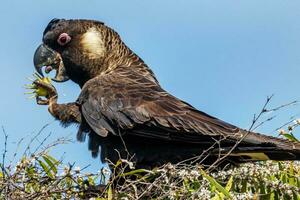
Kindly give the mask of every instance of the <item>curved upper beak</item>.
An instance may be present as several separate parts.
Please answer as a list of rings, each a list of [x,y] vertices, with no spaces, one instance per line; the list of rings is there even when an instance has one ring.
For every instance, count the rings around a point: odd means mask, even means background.
[[[42,76],[44,76],[43,72],[42,70],[44,66],[50,66],[54,69],[56,70],[56,75],[52,80],[59,82],[63,82],[69,80],[69,78],[67,74],[61,57],[59,53],[50,48],[46,45],[45,44],[41,44],[36,50],[34,54],[33,60],[36,71]]]
[[[44,76],[42,70],[43,67],[46,66],[51,66],[54,64],[55,64],[57,56],[58,53],[46,46],[47,45],[42,44],[36,49],[33,60],[36,71],[42,76]]]

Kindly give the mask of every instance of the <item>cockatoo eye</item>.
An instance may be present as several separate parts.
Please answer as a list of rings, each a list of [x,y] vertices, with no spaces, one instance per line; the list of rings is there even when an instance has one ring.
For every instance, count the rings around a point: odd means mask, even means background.
[[[63,46],[70,42],[71,41],[71,37],[66,33],[62,33],[62,35],[61,33],[57,40],[58,44],[61,44],[59,45]]]

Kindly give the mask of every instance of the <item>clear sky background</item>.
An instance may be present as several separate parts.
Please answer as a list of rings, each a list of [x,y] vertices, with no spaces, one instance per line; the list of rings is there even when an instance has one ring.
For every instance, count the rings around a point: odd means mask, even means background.
[[[129,47],[133,50],[153,69],[164,88],[174,95],[188,102],[203,111],[243,128],[249,128],[254,113],[259,112],[268,95],[275,94],[271,106],[277,106],[300,98],[300,83],[299,79],[300,69],[300,1],[272,0],[259,0],[243,1],[229,0],[225,1],[199,0],[153,0],[149,1],[131,0],[123,1],[112,0],[108,1],[94,0],[83,1],[75,0],[47,0],[42,1],[30,0],[23,1],[9,0],[2,0],[0,4],[0,44],[0,92],[0,125],[4,127],[9,136],[8,151],[13,152],[15,148],[15,142],[24,137],[28,141],[33,132],[37,132],[46,122],[51,124],[45,131],[44,136],[53,131],[52,139],[69,135],[75,141],[77,127],[62,128],[49,114],[46,107],[36,105],[34,100],[28,100],[24,94],[23,84],[30,83],[26,78],[34,72],[32,59],[35,48],[40,44],[43,30],[49,21],[53,18],[82,18],[99,20],[114,28],[118,32]],[[100,169],[100,163],[99,159],[92,159],[87,149],[87,144],[77,142],[56,148],[54,152],[58,157],[65,152],[66,161],[73,162],[81,166],[92,164],[90,171]],[[264,125],[257,130],[268,134],[277,135],[273,130],[288,120],[293,115],[299,116],[300,110],[299,106],[293,106],[276,113],[272,113],[267,116],[278,115],[273,121]],[[60,102],[75,101],[80,91],[78,86],[70,82],[54,85],[58,88]],[[0,150],[4,148],[3,137],[1,133],[0,138]]]

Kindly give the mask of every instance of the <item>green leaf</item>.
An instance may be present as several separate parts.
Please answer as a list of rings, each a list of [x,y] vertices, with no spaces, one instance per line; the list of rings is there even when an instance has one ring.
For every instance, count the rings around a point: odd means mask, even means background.
[[[293,134],[289,134],[288,133],[284,134],[281,134],[287,139],[293,141],[299,142],[300,141],[296,138],[295,138]]]
[[[226,197],[231,199],[231,196],[229,192],[215,180],[215,179],[208,175],[201,169],[201,172],[203,176],[204,177],[209,181],[211,185],[215,186],[217,190],[225,195]]]
[[[226,197],[225,196],[224,194],[217,191],[216,192],[217,194],[211,199],[214,200],[222,200]],[[232,186],[233,182],[233,176],[231,176],[227,183],[225,187],[225,189],[229,192]]]
[[[283,166],[281,161],[278,162],[279,170],[282,171],[283,170]]]
[[[107,200],[113,200],[113,196],[112,189],[111,185],[109,185],[108,190],[108,196]]]
[[[47,154],[46,153],[46,157],[50,160],[51,160],[54,165],[57,166],[58,166],[60,162],[53,157]]]
[[[242,185],[241,192],[247,192],[247,185],[248,187],[247,182],[246,180],[242,180]]]
[[[48,176],[49,177],[53,179],[54,177],[47,165],[42,161],[38,159],[38,161],[40,165],[43,169],[44,171]]]
[[[114,167],[116,168],[123,163],[122,162],[121,160],[118,160],[115,165]]]
[[[28,167],[30,168],[26,168],[26,170],[28,177],[33,178],[36,176],[37,176],[36,171],[34,167]]]
[[[91,185],[95,185],[95,181],[92,176],[89,176],[88,179],[88,183]]]
[[[154,172],[149,170],[143,169],[136,169],[138,170],[133,170],[129,172],[121,174],[121,176],[125,177],[124,176],[134,175],[142,173],[146,173],[155,174]]]
[[[53,163],[51,159],[50,159],[48,155],[44,155],[42,156],[44,160],[48,165],[50,167],[50,171],[51,170],[55,173],[53,174],[57,174],[57,169],[55,163]]]
[[[260,182],[259,184],[260,192],[261,194],[265,194],[266,192],[266,187],[265,189],[266,186],[264,182]]]
[[[192,184],[192,186],[194,190],[198,190],[201,186],[200,182],[198,181],[193,181]]]
[[[291,160],[289,167],[289,174],[290,172],[289,177],[289,184],[296,186],[294,178],[294,168],[293,163]]]
[[[286,171],[282,171],[280,175],[280,179],[283,183],[287,183],[287,175]]]
[[[233,176],[231,176],[227,183],[225,187],[225,189],[229,192],[232,186],[233,182]]]

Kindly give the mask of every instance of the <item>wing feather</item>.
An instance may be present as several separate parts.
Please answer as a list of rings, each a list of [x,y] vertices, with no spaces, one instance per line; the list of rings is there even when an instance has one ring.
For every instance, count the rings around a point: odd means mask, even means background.
[[[190,105],[169,94],[160,87],[157,82],[152,81],[129,69],[120,68],[113,73],[101,75],[87,82],[83,88],[78,101],[81,104],[83,115],[86,121],[97,134],[104,137],[111,133],[117,135],[120,131],[130,134],[132,129],[135,134],[139,132],[137,129],[146,129],[150,127],[154,127],[158,130],[155,134],[151,131],[147,131],[142,134],[146,137],[161,137],[171,139],[170,134],[178,133],[182,133],[182,138],[187,133],[201,136],[206,135],[208,136],[233,135],[241,130],[240,129],[213,117],[207,114],[197,110]]]

